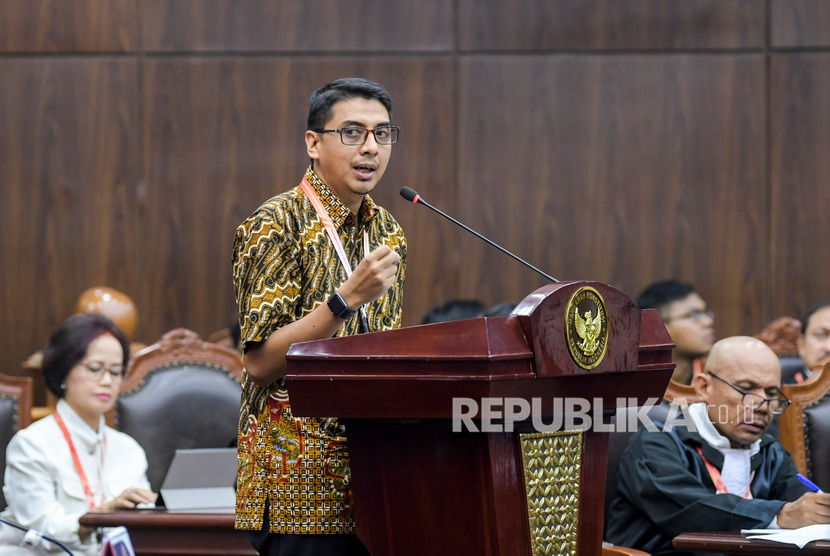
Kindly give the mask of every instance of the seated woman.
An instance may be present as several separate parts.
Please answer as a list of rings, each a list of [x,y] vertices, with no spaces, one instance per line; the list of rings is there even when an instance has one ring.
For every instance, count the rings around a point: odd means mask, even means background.
[[[43,352],[43,375],[48,389],[59,398],[56,412],[19,431],[8,444],[4,486],[4,493],[8,506],[2,515],[2,519],[56,540],[78,555],[98,555],[97,541],[93,531],[79,525],[79,517],[93,509],[106,511],[135,508],[138,504],[154,502],[157,496],[149,487],[146,456],[140,445],[130,437],[105,425],[104,416],[115,404],[129,359],[129,345],[124,333],[105,316],[95,313],[75,314],[65,320],[53,335]],[[25,532],[5,524],[0,524],[0,555],[56,554],[61,549],[53,544],[30,548],[20,546]]]

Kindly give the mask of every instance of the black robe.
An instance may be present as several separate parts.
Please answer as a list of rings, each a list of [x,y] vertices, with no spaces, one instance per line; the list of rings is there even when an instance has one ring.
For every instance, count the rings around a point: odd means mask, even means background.
[[[724,459],[722,453],[704,442],[700,435],[685,428],[676,427],[670,432],[650,432],[642,429],[633,436],[619,464],[617,478],[619,493],[610,506],[606,539],[615,544],[647,551],[655,555],[680,553],[672,547],[671,540],[682,532],[728,531],[767,527],[785,503],[796,500],[809,490],[796,477],[797,469],[789,453],[768,434],[762,438],[759,452],[751,458],[751,468],[754,474],[750,489],[753,499],[745,499],[735,494],[716,494],[714,484],[696,447],[700,446],[706,458],[722,471]]]

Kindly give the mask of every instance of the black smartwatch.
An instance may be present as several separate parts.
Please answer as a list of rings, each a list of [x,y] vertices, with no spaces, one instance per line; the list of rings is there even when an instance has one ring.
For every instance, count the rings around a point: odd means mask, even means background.
[[[355,313],[355,311],[350,310],[345,301],[339,293],[335,292],[329,296],[327,302],[329,308],[334,316],[345,320],[351,318]]]

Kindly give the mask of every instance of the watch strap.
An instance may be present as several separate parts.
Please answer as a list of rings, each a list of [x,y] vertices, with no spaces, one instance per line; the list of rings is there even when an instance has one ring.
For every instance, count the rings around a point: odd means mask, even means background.
[[[351,318],[355,313],[355,311],[350,310],[347,304],[340,294],[335,292],[328,297],[327,302],[329,308],[334,316],[345,320]]]

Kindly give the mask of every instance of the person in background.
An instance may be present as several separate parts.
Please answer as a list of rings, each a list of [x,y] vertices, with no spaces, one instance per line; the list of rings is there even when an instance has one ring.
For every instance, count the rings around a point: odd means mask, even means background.
[[[295,418],[285,382],[288,349],[296,342],[399,328],[407,247],[404,233],[392,215],[369,197],[385,171],[400,129],[392,124],[391,97],[381,85],[361,78],[344,78],[327,84],[315,91],[310,98],[305,142],[311,163],[300,185],[266,201],[237,229],[233,249],[233,275],[245,362],[238,448],[239,466],[235,528],[250,531],[251,544],[262,555],[365,555],[369,553],[355,534],[347,439],[336,417]]]
[[[486,309],[486,305],[478,300],[470,299],[450,299],[439,305],[434,306],[421,319],[420,324],[428,324],[458,320],[473,318],[483,316]]]
[[[632,438],[618,466],[617,478],[618,494],[610,506],[607,540],[615,544],[646,551],[654,555],[673,554],[672,539],[682,532],[721,531],[761,528],[797,528],[809,525],[830,523],[830,494],[812,492],[796,477],[797,469],[789,453],[766,432],[773,416],[786,410],[790,402],[780,390],[780,365],[778,357],[766,344],[755,338],[739,336],[718,341],[710,351],[703,374],[695,376],[693,383],[699,402],[688,406],[690,421],[662,431],[639,430]]]
[[[691,384],[693,377],[701,372],[705,358],[715,341],[714,314],[707,306],[705,302],[689,283],[675,280],[667,280],[651,284],[636,298],[637,305],[642,309],[652,308],[657,309],[675,345],[671,356],[676,366],[671,379],[682,384]]]
[[[125,334],[108,318],[96,312],[72,315],[59,326],[44,349],[42,367],[46,386],[58,399],[56,412],[17,432],[8,445],[3,490],[8,505],[2,515],[3,520],[52,538],[63,544],[79,555],[98,556],[98,545],[93,531],[80,525],[79,517],[92,510],[108,511],[134,508],[140,504],[153,504],[158,496],[151,491],[146,475],[147,463],[145,452],[134,439],[105,425],[104,415],[114,407],[129,360],[129,344]],[[27,548],[20,545],[25,532],[5,523],[0,525],[0,555],[9,556],[55,553],[56,546]]]
[[[124,334],[130,343],[130,353],[134,354],[148,346],[144,343],[134,341],[138,320],[137,308],[133,300],[123,292],[109,287],[97,286],[88,289],[81,293],[76,301],[74,313],[100,313],[109,318]],[[37,351],[29,356],[22,366],[40,375],[42,360],[42,351]],[[50,404],[55,400],[50,400]]]
[[[486,317],[507,316],[511,314],[518,304],[514,302],[503,302],[492,306],[486,310],[482,316]]]
[[[827,363],[830,363],[830,298],[817,304],[810,309],[803,318],[801,332],[797,342],[798,353],[804,362],[804,369],[795,373],[794,382],[802,382],[812,375],[821,371]]]

